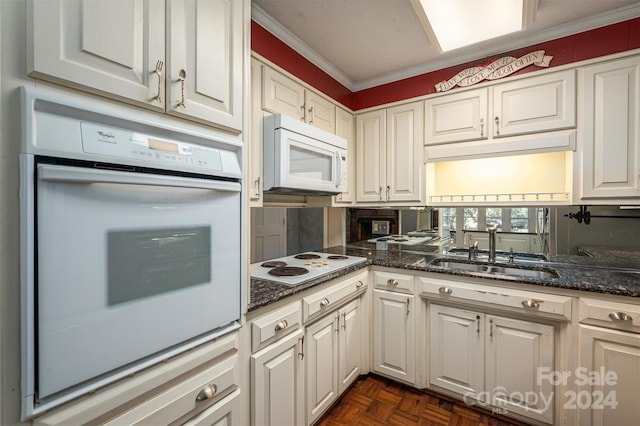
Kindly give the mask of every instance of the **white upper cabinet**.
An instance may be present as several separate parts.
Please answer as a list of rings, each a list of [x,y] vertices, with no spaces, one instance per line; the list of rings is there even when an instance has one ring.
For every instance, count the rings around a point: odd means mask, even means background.
[[[347,151],[348,155],[347,160],[347,191],[336,195],[333,201],[338,204],[348,203],[349,204],[353,202],[355,198],[356,166],[356,150],[355,127],[355,120],[353,114],[339,107],[336,107],[336,135],[343,137],[347,140]]]
[[[493,130],[492,137],[500,137],[564,129],[575,127],[576,123],[576,109],[575,88],[576,82],[574,69],[496,85],[492,87],[493,113],[490,118]]]
[[[425,102],[425,139],[427,162],[442,161],[459,158],[487,157],[496,154],[505,155],[524,152],[573,151],[575,144],[576,108],[576,79],[574,70],[567,70],[524,78],[471,90],[457,91],[453,93],[429,98]]]
[[[305,94],[306,120],[308,123],[332,133],[336,133],[336,106],[331,102],[315,93],[310,91],[306,91]]]
[[[77,86],[143,104],[157,110],[164,110],[164,77],[155,74],[156,63],[165,59],[165,5],[163,1],[98,0],[65,2],[61,0],[44,1],[30,0],[29,7],[32,37],[28,59],[28,72],[35,77],[50,79],[65,84]]]
[[[335,104],[314,92],[306,89],[303,85],[275,70],[266,66],[263,68],[262,95],[262,108],[266,111],[275,114],[280,113],[299,118],[301,120],[332,133],[336,132],[336,109]]]
[[[30,75],[156,110],[239,132],[242,127],[243,66],[244,58],[243,45],[243,0],[172,0],[166,3],[160,0],[82,0],[67,2],[61,0],[43,1],[31,0],[29,6],[30,42],[28,56],[28,71]]]
[[[581,128],[583,145],[582,160],[582,182],[581,200],[592,202],[599,199],[608,202],[617,198],[621,203],[627,200],[640,198],[640,140],[639,135],[640,117],[640,56],[627,58],[586,67],[581,70],[581,82],[584,100],[583,107],[584,124]]]
[[[473,140],[487,139],[487,118],[488,96],[487,89],[477,89],[434,98],[426,100],[425,125],[425,144],[437,144]]]
[[[242,0],[170,0],[167,19],[168,24],[167,75],[167,111],[171,114],[219,124],[237,130],[241,129],[242,119],[243,13]]]
[[[273,114],[281,113],[304,120],[305,113],[304,96],[304,87],[300,84],[293,80],[267,66],[263,66],[262,93],[262,109]]]
[[[386,168],[380,169],[386,165],[386,114],[385,110],[379,110],[361,114],[357,116],[356,145],[357,167],[357,202],[384,202],[383,186],[386,186]]]
[[[423,102],[416,102],[360,114],[356,121],[357,189],[357,203],[421,203],[425,199],[424,182],[425,170],[422,162],[423,118]]]

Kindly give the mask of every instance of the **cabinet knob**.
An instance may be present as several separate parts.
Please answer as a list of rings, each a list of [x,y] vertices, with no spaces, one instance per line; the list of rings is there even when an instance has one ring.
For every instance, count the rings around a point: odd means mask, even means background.
[[[217,388],[214,384],[209,384],[198,393],[196,397],[196,401],[198,402],[206,400],[212,398],[217,392]]]
[[[496,135],[500,135],[499,126],[500,121],[499,117],[496,116],[494,122],[495,120],[496,128]]]
[[[629,315],[623,312],[613,312],[609,313],[609,318],[614,321],[631,321],[632,317]]]
[[[396,287],[399,285],[398,281],[394,279],[391,279],[387,280],[387,285],[391,286]]]
[[[526,300],[522,301],[522,306],[526,308],[538,308],[540,305],[540,303],[534,300]]]
[[[445,294],[449,295],[452,294],[452,289],[448,287],[441,287],[440,286],[439,291],[441,294]]]
[[[321,300],[320,305],[321,307],[325,307],[329,305],[330,303],[328,299],[326,298],[325,298]]]
[[[282,320],[277,323],[276,324],[274,328],[276,332],[287,328],[288,324],[286,320]]]
[[[356,285],[357,288],[361,288],[365,285],[364,284],[362,281],[358,281],[358,283]]]

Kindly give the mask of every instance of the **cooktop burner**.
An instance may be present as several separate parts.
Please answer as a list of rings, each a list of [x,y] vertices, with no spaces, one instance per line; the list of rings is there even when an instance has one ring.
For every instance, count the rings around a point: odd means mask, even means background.
[[[296,276],[303,275],[309,273],[308,269],[300,267],[281,266],[271,269],[268,273],[275,276],[281,277]]]
[[[271,268],[282,267],[287,265],[287,263],[283,261],[267,261],[261,264],[262,267]]]
[[[250,277],[261,280],[276,282],[280,284],[292,286],[300,284],[334,272],[366,261],[368,258],[355,256],[347,256],[342,253],[304,252],[300,254],[265,260],[251,264],[249,269]],[[276,269],[271,269],[273,265]]]
[[[317,259],[321,258],[321,256],[317,254],[311,253],[303,253],[301,254],[295,255],[294,258],[299,259]]]

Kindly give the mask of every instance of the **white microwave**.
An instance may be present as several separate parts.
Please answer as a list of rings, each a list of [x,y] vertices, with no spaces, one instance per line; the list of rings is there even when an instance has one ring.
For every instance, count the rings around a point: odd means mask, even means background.
[[[281,114],[264,117],[263,129],[264,151],[263,155],[264,161],[263,173],[264,177],[263,190],[268,193],[299,195],[333,195],[347,191],[347,141],[343,138],[303,122],[298,119]]]

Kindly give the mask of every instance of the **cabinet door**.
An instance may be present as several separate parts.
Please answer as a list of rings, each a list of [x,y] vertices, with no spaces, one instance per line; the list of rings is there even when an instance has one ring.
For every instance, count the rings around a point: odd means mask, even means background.
[[[356,174],[356,151],[355,128],[355,123],[354,116],[349,112],[337,107],[336,110],[336,135],[340,136],[346,139],[348,144],[347,149],[347,177],[348,183],[346,192],[336,195],[333,202],[340,203],[350,203],[354,201]]]
[[[426,100],[425,106],[425,144],[430,145],[473,140],[486,139],[488,132],[487,117],[488,93],[487,89],[483,88],[443,96]]]
[[[357,189],[357,193],[356,197],[358,202],[380,202],[384,201],[383,187],[386,188],[386,147],[385,143],[386,137],[386,117],[385,110],[378,110],[359,115],[356,120],[357,125],[356,134],[357,177],[356,181]]]
[[[414,296],[378,290],[374,290],[374,370],[385,375],[410,383],[415,383],[415,313]]]
[[[386,201],[414,201],[419,202],[423,196],[424,165],[422,164],[423,140],[423,102],[417,102],[388,108],[386,112],[387,125],[386,130]]]
[[[576,82],[574,69],[562,72],[549,74],[496,85],[492,87],[493,97],[493,109],[492,124],[494,137],[507,136],[519,134],[540,132],[575,127],[576,106],[575,87]]]
[[[486,390],[490,396],[490,402],[499,408],[547,423],[553,423],[554,405],[554,389],[549,380],[541,380],[540,371],[554,372],[554,326],[488,315],[485,320],[486,355],[485,368]]]
[[[293,80],[270,68],[265,66],[263,69],[262,92],[262,108],[266,111],[275,114],[281,113],[304,120],[305,114],[305,106],[304,87]]]
[[[640,140],[639,133],[640,117],[640,56],[622,60],[604,63],[584,68],[583,73],[584,113],[583,157],[582,198],[586,200],[593,198],[640,198]]]
[[[305,91],[306,122],[334,134],[336,130],[336,109],[335,104],[313,92],[309,91]]]
[[[164,111],[164,77],[155,74],[156,62],[165,60],[165,6],[163,0],[82,0],[69,2],[61,0],[45,1],[31,0],[29,22],[31,34],[28,57],[28,71],[31,76],[50,80],[96,93],[129,101]],[[162,76],[166,70],[163,65]]]
[[[360,375],[361,343],[362,334],[361,327],[360,299],[356,299],[344,307],[339,310],[340,319],[339,336],[339,393],[341,393]]]
[[[479,233],[471,232],[465,232],[465,243],[468,247],[472,246],[476,242],[478,242],[478,247],[481,249],[488,249],[489,242],[488,233],[484,232],[477,232]]]
[[[446,389],[468,398],[476,399],[484,389],[484,314],[457,308],[432,304],[429,308],[429,349],[429,380],[430,384]]]
[[[612,425],[625,425],[636,424],[640,416],[640,405],[637,400],[640,393],[640,335],[614,330],[603,329],[598,327],[580,326],[580,339],[581,343],[580,352],[581,360],[579,364],[584,370],[584,375],[591,373],[601,378],[597,383],[591,384],[586,380],[579,393],[580,398],[572,402],[571,409],[580,408],[580,424],[599,426]],[[587,398],[589,403],[584,403]]]
[[[531,240],[530,235],[526,234],[506,234],[498,233],[496,239],[496,250],[508,251],[512,248],[516,252],[522,252],[526,253],[531,251]]]
[[[265,348],[251,357],[252,396],[251,401],[251,424],[260,426],[299,425],[304,424],[304,389],[303,362],[298,354],[302,352],[302,343],[303,333],[301,329],[284,339]]]
[[[244,60],[243,51],[243,2],[231,0],[169,0],[168,5],[168,21],[169,43],[167,51],[167,111],[171,114],[240,131],[242,127],[243,64]]]
[[[305,345],[307,392],[307,424],[312,424],[336,399],[339,391],[338,380],[338,313],[334,312],[319,320],[305,329]]]

